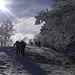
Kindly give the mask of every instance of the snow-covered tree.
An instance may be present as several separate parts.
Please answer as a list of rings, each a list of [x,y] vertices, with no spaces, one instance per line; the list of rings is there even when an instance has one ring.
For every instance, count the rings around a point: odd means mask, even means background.
[[[12,34],[13,30],[13,25],[11,21],[9,20],[7,20],[3,22],[0,27],[0,35],[1,47],[3,45],[5,46],[10,43],[7,43],[11,41],[9,41],[11,36],[13,33]]]
[[[47,8],[45,12],[45,10],[43,10],[39,13],[37,14],[39,15],[35,16],[36,20],[35,24],[39,24],[44,22],[44,23],[40,31],[42,40],[43,41],[47,40],[46,41],[46,42],[50,47],[51,45],[55,47],[55,48],[62,49],[67,45],[73,41],[75,40],[75,20],[74,22],[75,18],[75,13],[74,15],[75,11],[75,1],[73,0],[54,0],[54,2],[52,6],[52,9],[49,11]]]

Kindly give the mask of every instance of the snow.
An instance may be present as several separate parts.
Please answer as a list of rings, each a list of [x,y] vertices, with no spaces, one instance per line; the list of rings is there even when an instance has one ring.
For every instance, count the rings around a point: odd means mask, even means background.
[[[22,55],[15,55],[15,48],[13,47],[3,47],[5,48],[0,48],[0,75],[43,75],[41,74],[45,75],[44,70],[39,67],[35,62],[26,55],[25,56],[25,57],[20,56]]]
[[[73,60],[69,60],[71,59],[67,57],[69,56],[64,55],[66,54],[55,52],[57,51],[53,51],[52,49],[41,47],[42,48],[36,47],[27,47],[26,52],[31,52],[29,53],[33,55],[32,56],[30,55],[33,60],[37,61],[37,62],[40,66],[40,67],[46,71],[47,75],[75,75],[75,71],[74,73],[75,69],[75,64],[71,61]],[[54,64],[49,62],[48,64],[48,61],[44,63],[42,61],[40,64],[39,60],[38,62],[34,55],[35,54],[36,54],[38,58],[38,53],[40,57],[43,56],[45,56],[47,60],[48,59],[52,59],[56,60],[54,61],[55,63]],[[59,60],[58,62],[56,61]],[[29,49],[28,50],[28,48],[29,48]],[[33,57],[34,57],[34,58],[33,59]],[[42,59],[41,58],[41,60],[42,60]],[[46,60],[45,59],[45,61],[46,61]],[[61,63],[60,64],[60,62],[61,62]]]
[[[13,49],[15,48],[0,48],[0,75],[30,75],[25,69],[25,67],[21,64],[20,64],[19,60],[18,62],[15,54],[12,54],[14,50]]]
[[[15,48],[13,47],[8,47],[0,48],[0,75],[75,75],[75,64],[71,62],[71,60],[66,56],[62,54],[64,53],[59,53],[55,51],[54,51],[51,49],[46,48],[42,47],[31,46],[27,46],[25,50],[26,55],[24,56],[26,57],[23,57],[19,55],[15,55]],[[58,62],[56,61],[59,60]]]

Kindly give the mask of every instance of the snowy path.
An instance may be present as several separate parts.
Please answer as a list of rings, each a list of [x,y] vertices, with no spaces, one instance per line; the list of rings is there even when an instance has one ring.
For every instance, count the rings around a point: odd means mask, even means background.
[[[35,62],[26,55],[24,56],[26,57],[17,56],[13,53],[16,53],[13,51],[15,51],[13,47],[11,48],[12,47],[8,48],[0,48],[0,75],[47,75],[43,72],[45,72],[43,69],[39,68],[39,66],[35,64]]]

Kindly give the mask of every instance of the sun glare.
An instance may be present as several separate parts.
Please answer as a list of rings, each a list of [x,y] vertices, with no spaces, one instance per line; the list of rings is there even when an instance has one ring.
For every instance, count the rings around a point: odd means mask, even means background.
[[[7,13],[11,14],[12,16],[16,17],[10,10],[5,7],[5,4],[7,4],[4,0],[0,0],[0,10],[2,10],[6,15],[7,16],[8,16]]]
[[[2,0],[0,0],[0,9],[4,10],[5,9],[4,4],[5,6],[5,2]]]

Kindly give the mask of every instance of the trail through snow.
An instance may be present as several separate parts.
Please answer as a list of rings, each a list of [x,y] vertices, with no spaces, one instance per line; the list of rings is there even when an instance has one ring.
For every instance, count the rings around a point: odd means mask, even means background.
[[[37,65],[36,64],[33,60],[26,55],[24,56],[26,57],[18,56],[20,55],[16,56],[15,53],[15,48],[13,47],[10,47],[6,48],[0,48],[0,75],[47,75],[43,72],[46,72]]]
[[[13,47],[7,47],[1,48],[0,46],[0,75],[75,75],[75,64],[74,64],[71,62],[69,61],[71,60],[66,57],[61,53],[59,53],[51,49],[46,48],[42,47],[41,48],[39,47],[31,46],[27,46],[25,50],[26,55],[24,56],[26,57],[23,57],[19,55],[15,55],[15,48]],[[55,61],[52,60],[51,59],[54,59]],[[51,60],[52,61],[49,61],[49,59]],[[60,63],[59,61],[60,61],[62,62]],[[59,60],[58,62],[57,61],[58,60]]]

